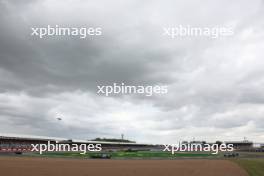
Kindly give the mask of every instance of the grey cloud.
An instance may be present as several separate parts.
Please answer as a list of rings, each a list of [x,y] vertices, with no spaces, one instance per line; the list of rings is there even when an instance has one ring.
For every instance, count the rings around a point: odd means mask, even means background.
[[[66,1],[8,1],[0,0],[0,101],[0,114],[1,128],[4,132],[33,133],[41,135],[54,135],[81,138],[90,138],[100,136],[117,136],[121,133],[125,133],[129,137],[141,141],[145,140],[152,142],[162,135],[167,135],[163,140],[171,141],[178,137],[188,137],[194,135],[206,136],[212,140],[216,135],[223,139],[229,136],[225,132],[232,129],[234,135],[240,130],[242,138],[246,134],[254,136],[254,140],[264,140],[261,136],[263,102],[263,46],[263,1],[241,1],[238,6],[236,1],[207,1],[200,3],[189,0],[185,2],[181,1],[126,1],[103,1],[94,2],[78,1],[74,3]],[[196,26],[221,26],[230,25],[234,27],[234,36],[228,38],[212,39],[204,38],[170,39],[162,35],[162,27],[172,27],[180,24]],[[111,84],[114,82],[145,85],[166,84],[169,88],[169,94],[162,96],[145,97],[141,96],[124,96],[104,97],[96,95],[96,86]],[[103,28],[103,36],[85,40],[72,37],[52,38],[39,39],[30,35],[32,27],[43,27],[57,24],[65,26],[98,26]],[[57,112],[64,115],[64,121],[58,125],[55,118]],[[211,129],[212,133],[208,134],[206,128]]]

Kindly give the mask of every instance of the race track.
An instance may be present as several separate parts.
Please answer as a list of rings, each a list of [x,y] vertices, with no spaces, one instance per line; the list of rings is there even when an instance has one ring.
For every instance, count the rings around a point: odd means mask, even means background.
[[[234,163],[227,160],[205,160],[199,159],[191,160],[187,159],[177,160],[97,160],[75,159],[36,158],[14,157],[0,157],[0,175],[7,176],[164,176],[234,176],[247,176],[246,172]]]

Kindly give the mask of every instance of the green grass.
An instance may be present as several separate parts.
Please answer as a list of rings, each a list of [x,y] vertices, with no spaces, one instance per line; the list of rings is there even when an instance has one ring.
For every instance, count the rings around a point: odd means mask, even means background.
[[[116,152],[112,153],[112,157],[115,158],[167,158],[184,157],[206,157],[211,156],[211,154],[205,153],[175,153],[173,156],[171,153],[167,152],[159,152],[143,151],[139,151],[137,152]]]
[[[192,158],[195,157],[214,157],[218,155],[213,155],[209,153],[195,153],[191,152],[181,153],[175,153],[173,156],[171,153],[167,152],[142,151],[132,152],[119,151],[117,152],[107,152],[111,154],[112,158],[148,158],[169,158],[188,157]],[[51,152],[49,153],[43,153],[42,156],[53,157],[70,157],[89,158],[94,155],[97,155],[103,152],[91,152],[84,154],[69,152]],[[40,154],[36,154],[34,155],[38,155]]]
[[[248,172],[249,176],[264,176],[264,159],[239,159],[235,160],[232,160],[237,163]]]

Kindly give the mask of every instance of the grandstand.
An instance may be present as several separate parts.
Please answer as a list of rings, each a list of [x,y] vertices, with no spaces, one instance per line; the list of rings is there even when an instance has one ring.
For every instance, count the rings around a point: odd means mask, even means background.
[[[247,151],[252,149],[253,147],[253,142],[246,140],[242,140],[244,141],[228,141],[224,142],[228,145],[229,144],[233,144],[234,149],[240,151]]]
[[[31,151],[32,147],[31,144],[37,144],[44,143],[48,141],[52,141],[55,142],[55,139],[44,137],[35,136],[9,135],[1,135],[0,138],[0,152],[7,152],[11,153],[16,152],[27,152]]]
[[[122,142],[116,142],[98,141],[80,140],[76,140],[61,138],[56,138],[41,136],[37,136],[15,135],[0,135],[0,153],[16,153],[31,152],[32,148],[31,144],[45,144],[49,141],[52,143],[57,143],[72,144],[70,143],[79,144],[101,144],[104,151],[108,151],[127,150],[154,150],[161,146],[149,144],[128,143]]]

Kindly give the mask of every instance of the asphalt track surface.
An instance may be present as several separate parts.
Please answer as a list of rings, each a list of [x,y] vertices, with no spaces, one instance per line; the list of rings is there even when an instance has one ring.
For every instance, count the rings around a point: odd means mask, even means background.
[[[249,176],[246,172],[233,162],[226,160],[214,160],[198,159],[190,160],[192,159],[182,160],[114,160],[68,159],[48,158],[28,157],[0,157],[0,175],[3,176]]]

